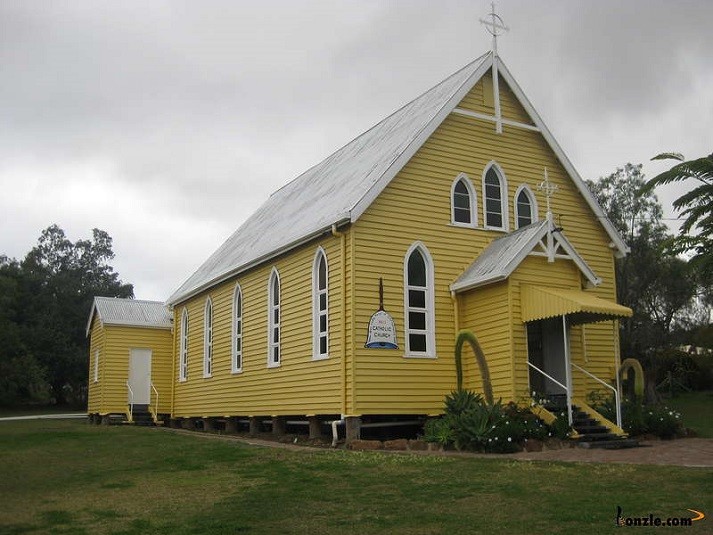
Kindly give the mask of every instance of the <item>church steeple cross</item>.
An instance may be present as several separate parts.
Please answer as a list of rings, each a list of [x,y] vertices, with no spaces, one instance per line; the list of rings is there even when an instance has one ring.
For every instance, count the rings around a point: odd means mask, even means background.
[[[558,190],[557,184],[552,184],[549,180],[547,168],[545,166],[544,171],[544,180],[540,184],[537,189],[543,192],[546,198],[547,214],[548,219],[552,220],[551,203],[551,198]]]
[[[500,16],[495,13],[495,2],[491,2],[491,13],[488,14],[489,20],[481,18],[480,21],[492,36],[492,50],[494,55],[497,55],[497,37],[503,33],[509,30]]]

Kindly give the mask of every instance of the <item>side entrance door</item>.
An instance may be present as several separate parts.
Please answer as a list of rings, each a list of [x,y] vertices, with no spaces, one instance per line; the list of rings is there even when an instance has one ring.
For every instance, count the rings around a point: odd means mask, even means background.
[[[533,364],[561,383],[566,385],[566,363],[562,317],[557,317],[532,322],[527,324],[529,360]],[[534,370],[530,370],[530,383],[531,389],[543,394],[565,394],[565,390]]]
[[[131,390],[128,394],[128,402],[131,403],[131,392],[133,392],[133,404],[150,404],[150,398],[151,368],[152,353],[152,349],[134,348],[130,349],[129,364],[129,383]]]

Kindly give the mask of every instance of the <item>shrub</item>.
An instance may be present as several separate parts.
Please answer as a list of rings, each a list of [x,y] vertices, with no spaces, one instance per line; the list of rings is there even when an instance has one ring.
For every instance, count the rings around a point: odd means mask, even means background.
[[[621,405],[622,419],[622,427],[629,435],[636,436],[651,434],[664,439],[672,438],[681,433],[683,428],[680,413],[661,405],[656,404],[648,405],[629,400],[624,400]],[[613,396],[597,396],[590,393],[589,400],[597,411],[612,422],[616,422],[616,410]]]
[[[446,396],[445,401],[445,413],[451,415],[459,415],[465,412],[473,409],[483,404],[483,399],[481,395],[468,390],[455,390]]]
[[[424,440],[427,442],[435,443],[445,447],[453,443],[455,436],[449,421],[447,418],[431,418],[424,424]]]
[[[441,418],[429,420],[424,427],[424,439],[429,442],[437,443],[443,446],[453,446],[459,450],[466,450],[505,453],[519,451],[527,438],[541,439],[552,435],[552,430],[527,409],[522,409],[512,402],[504,406],[500,401],[492,404],[486,403],[480,395],[465,391],[455,391],[447,395],[445,401],[445,415]]]

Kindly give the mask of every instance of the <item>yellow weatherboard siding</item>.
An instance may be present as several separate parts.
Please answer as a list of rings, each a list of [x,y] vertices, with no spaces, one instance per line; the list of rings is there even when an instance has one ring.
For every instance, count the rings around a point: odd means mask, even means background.
[[[104,329],[100,321],[95,317],[92,322],[90,333],[89,364],[88,389],[88,413],[99,413],[102,402],[102,387],[104,383],[105,347]],[[97,351],[99,352],[99,364],[98,381],[95,382],[94,378],[95,362]]]
[[[159,413],[170,413],[170,401],[172,346],[172,335],[170,330],[158,328],[103,325],[95,316],[90,335],[90,367],[88,412],[99,414],[122,414],[126,412],[128,403],[128,392],[126,384],[129,376],[129,357],[131,349],[152,349],[151,373],[151,381],[159,392]],[[96,347],[100,348],[100,361],[99,382],[93,383],[93,362]],[[156,401],[152,394],[152,402]]]
[[[456,329],[449,286],[500,232],[483,230],[483,201],[482,176],[488,162],[495,161],[506,174],[509,229],[515,230],[513,198],[519,185],[528,183],[537,201],[540,219],[545,217],[546,200],[537,189],[547,166],[550,181],[559,187],[551,202],[555,220],[580,254],[604,282],[595,292],[599,297],[615,301],[613,258],[606,232],[540,133],[505,125],[503,135],[498,135],[492,122],[454,114],[449,115],[353,226],[354,258],[355,399],[353,408],[354,414],[409,413],[440,413],[444,394],[455,387],[454,346]],[[514,310],[517,295],[506,285],[476,289],[473,296],[458,296],[458,300],[494,306],[480,314],[460,302],[460,328],[471,328],[483,343],[490,363],[496,397],[516,399],[527,384],[527,358],[523,341],[524,326]],[[429,249],[435,268],[436,359],[405,357],[403,262],[407,249],[416,241],[420,241]],[[384,278],[384,306],[396,322],[400,350],[371,350],[362,348],[370,315],[378,308],[378,277]],[[460,172],[469,175],[477,195],[478,228],[474,229],[451,226],[451,185]],[[590,370],[606,379],[613,360],[613,337],[610,321],[607,326],[589,325],[585,327]],[[502,115],[523,122],[531,122],[505,83],[500,80]],[[464,98],[458,107],[491,114],[484,103],[482,80]],[[539,266],[531,278],[557,285],[562,261]],[[575,328],[572,337],[573,360],[578,363],[582,360],[581,328]],[[471,366],[465,381],[476,387],[477,370]],[[571,284],[581,279],[572,266],[566,269]],[[585,385],[575,374],[575,388]],[[498,321],[486,321],[503,312]]]
[[[174,417],[331,414],[340,414],[342,410],[342,309],[343,287],[340,272],[349,270],[348,245],[348,230],[345,230],[345,258],[342,259],[342,237],[325,236],[214,287],[182,303],[175,304],[173,312],[177,333],[173,358],[179,359],[181,315],[185,307],[189,315],[188,370],[186,382],[175,378],[173,413]],[[325,251],[328,265],[329,357],[323,360],[313,360],[312,332],[312,268],[315,255],[320,245]],[[268,340],[267,336],[268,282],[273,267],[277,269],[280,277],[281,327],[281,362],[279,367],[267,368]],[[231,372],[233,295],[237,282],[241,285],[243,306],[243,364],[241,373]],[[213,305],[213,368],[211,377],[203,378],[204,306],[209,295]]]

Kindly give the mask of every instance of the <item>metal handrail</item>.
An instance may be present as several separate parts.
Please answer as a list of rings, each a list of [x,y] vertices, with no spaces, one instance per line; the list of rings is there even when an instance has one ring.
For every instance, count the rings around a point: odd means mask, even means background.
[[[585,369],[573,363],[572,362],[572,366],[576,368],[600,383],[614,392],[615,400],[617,425],[620,429],[622,426],[621,413],[621,409],[618,390],[601,379],[597,377]]]
[[[156,396],[155,410],[152,410],[152,415],[155,422],[158,420],[159,397],[159,394],[153,382],[152,383],[151,381],[150,386],[153,392],[155,392]],[[151,406],[148,407],[151,409]]]
[[[134,393],[132,389],[128,380],[127,379],[126,384],[128,390],[130,402],[129,400],[129,421],[133,421],[133,415],[134,397]]]
[[[568,402],[567,406],[568,414],[568,421],[571,427],[573,421],[572,410],[571,406],[569,390],[566,386],[530,362],[528,360],[528,366],[529,366],[565,390],[567,397]]]
[[[544,376],[549,379],[562,388],[566,391],[568,390],[566,386],[561,383],[536,366],[530,362],[528,362],[528,365],[537,371]]]

